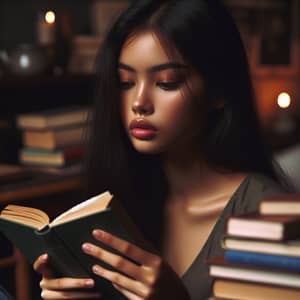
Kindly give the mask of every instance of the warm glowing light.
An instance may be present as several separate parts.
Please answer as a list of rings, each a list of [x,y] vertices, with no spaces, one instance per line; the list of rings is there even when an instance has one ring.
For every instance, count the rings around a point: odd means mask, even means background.
[[[48,11],[47,13],[46,11],[45,17],[45,21],[49,24],[53,24],[55,21],[55,13],[52,11]]]
[[[291,98],[289,94],[284,92],[282,93],[280,93],[277,99],[277,104],[278,102],[279,107],[284,108],[288,108],[290,106],[291,102]]]

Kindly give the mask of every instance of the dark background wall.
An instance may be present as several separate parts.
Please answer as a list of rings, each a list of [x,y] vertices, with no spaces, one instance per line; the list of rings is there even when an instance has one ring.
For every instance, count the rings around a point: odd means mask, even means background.
[[[38,12],[46,10],[53,10],[58,13],[65,11],[69,11],[71,13],[73,29],[75,34],[90,33],[91,31],[90,18],[90,4],[93,0],[0,0],[0,49],[10,50],[20,44],[26,43],[35,43],[35,32]]]
[[[247,8],[250,4],[256,6],[260,11],[263,6],[271,6],[275,3],[290,3],[292,6],[292,18],[293,26],[291,43],[286,45],[285,49],[293,49],[293,58],[291,63],[287,67],[279,68],[273,65],[263,66],[259,64],[259,48],[261,44],[261,33],[255,32],[255,34],[250,36],[250,44],[256,41],[256,46],[252,49],[246,46],[249,53],[249,61],[252,67],[254,84],[257,94],[259,112],[262,120],[267,123],[278,108],[276,102],[276,98],[280,92],[284,91],[290,93],[294,103],[292,109],[300,115],[300,89],[299,85],[300,79],[300,0],[224,0],[228,5],[233,3],[233,6],[240,7],[240,12],[242,15],[249,14],[250,22],[248,25],[252,22],[257,31],[265,31],[256,19],[251,17],[251,9]],[[37,17],[38,12],[49,9],[54,9],[58,14],[67,11],[71,14],[73,34],[88,34],[92,32],[91,19],[91,3],[102,0],[0,0],[0,50],[10,50],[23,43],[34,43],[36,39],[35,37]],[[268,9],[261,14],[264,20],[268,15]],[[121,0],[111,0],[112,2]]]

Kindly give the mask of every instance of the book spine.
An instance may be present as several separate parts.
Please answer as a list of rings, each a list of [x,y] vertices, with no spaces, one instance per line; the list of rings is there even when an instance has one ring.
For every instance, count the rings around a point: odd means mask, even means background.
[[[300,272],[300,258],[286,256],[278,255],[273,255],[258,253],[242,251],[230,250],[225,250],[225,260],[231,263],[234,263],[250,265],[262,267],[269,267],[275,269],[280,269],[293,271]]]

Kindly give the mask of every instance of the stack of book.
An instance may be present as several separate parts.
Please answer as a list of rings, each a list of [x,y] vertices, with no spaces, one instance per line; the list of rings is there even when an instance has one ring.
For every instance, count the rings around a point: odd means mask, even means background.
[[[64,173],[81,171],[81,162],[84,152],[84,133],[87,127],[88,107],[73,106],[56,109],[40,111],[35,113],[17,115],[17,125],[22,131],[22,136],[23,146],[19,153],[19,159],[22,164],[33,167],[38,170],[53,173]]]
[[[255,214],[230,217],[227,221],[226,232],[222,245],[225,250],[224,257],[220,257],[212,259],[209,266],[210,276],[214,277],[213,290],[213,295],[218,298],[248,300],[252,299],[259,300],[287,300],[300,299],[300,195],[280,195],[263,200],[260,204],[259,211]]]

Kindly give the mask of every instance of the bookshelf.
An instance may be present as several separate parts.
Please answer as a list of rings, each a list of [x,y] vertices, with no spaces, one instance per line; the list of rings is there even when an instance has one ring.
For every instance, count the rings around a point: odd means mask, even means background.
[[[0,114],[0,137],[1,141],[0,154],[0,163],[18,164],[18,152],[22,145],[21,132],[16,126],[16,118],[17,114],[73,105],[81,105],[86,106],[90,104],[92,100],[94,75],[89,74],[69,74],[66,70],[59,76],[51,75],[49,70],[34,76],[18,76],[5,69],[0,71],[0,98],[2,102]],[[9,57],[16,47],[23,44],[36,45],[36,36],[37,16],[40,11],[52,9],[59,15],[65,13],[73,16],[72,35],[83,34],[91,34],[90,22],[89,18],[91,1],[78,0],[74,1],[65,0],[59,1],[42,0],[44,1],[29,0],[24,3],[6,0],[0,2],[0,51],[6,51]],[[83,200],[81,193],[82,182],[78,175],[66,177],[40,174],[17,183],[13,182],[0,185],[0,207],[9,203],[14,203],[32,206],[43,209],[52,217],[56,216],[61,211]],[[40,299],[39,278],[25,260],[23,256],[0,234],[0,283],[18,300]]]
[[[16,115],[20,113],[32,112],[44,109],[55,108],[72,105],[87,105],[91,103],[94,75],[78,75],[66,74],[58,77],[46,75],[27,77],[6,76],[0,79],[0,98],[3,102],[0,114],[0,137],[2,141],[0,152],[0,163],[18,163],[18,152],[21,146],[21,132],[16,126]],[[9,182],[0,185],[0,207],[9,203],[14,203],[32,206],[43,209],[51,216],[55,216],[61,211],[84,199],[80,195],[81,185],[81,179],[77,176],[66,177],[50,175],[33,174],[30,178],[17,183]],[[11,245],[4,237],[0,236],[1,249],[0,254],[0,270],[1,284],[18,300],[24,300],[39,299],[39,276],[34,273],[20,252]]]
[[[73,105],[90,105],[92,100],[94,75],[72,74],[66,73],[60,76],[52,76],[48,74],[44,74],[37,76],[14,76],[10,74],[0,77],[0,97],[2,104],[0,115],[0,136],[1,140],[0,155],[0,163],[18,164],[18,152],[22,145],[21,132],[16,126],[16,116],[21,113],[33,112],[45,109],[55,108]],[[60,212],[83,200],[81,189],[82,184],[80,176],[72,176],[66,177],[50,175],[33,174],[30,178],[17,183],[13,182],[0,185],[0,207],[9,203],[14,203],[31,206],[42,209],[52,217],[56,216]],[[0,284],[5,288],[18,300],[40,299],[39,276],[35,273],[19,251],[15,248],[0,233]]]
[[[16,126],[16,118],[18,114],[74,105],[88,106],[92,101],[94,81],[94,74],[68,74],[68,68],[64,68],[60,75],[54,76],[53,70],[48,69],[38,75],[30,76],[13,75],[7,64],[2,69],[0,60],[0,98],[2,102],[0,114],[0,137],[1,141],[0,154],[0,164],[18,164],[18,152],[22,145],[21,132]],[[24,44],[36,46],[38,44],[37,31],[38,14],[52,9],[57,15],[59,31],[61,33],[62,18],[67,17],[67,24],[70,30],[68,37],[85,36],[94,36],[91,21],[91,5],[95,0],[44,0],[40,1],[30,0],[25,2],[6,0],[0,0],[0,54],[7,53],[9,58],[17,47]],[[39,175],[21,182],[0,184],[0,206],[11,203],[23,204],[43,209],[52,217],[56,216],[61,211],[83,200],[81,196],[82,182],[79,176],[62,177],[62,176]],[[38,276],[26,262],[21,254],[6,240],[0,234],[0,283],[18,300],[40,299],[38,281]]]

